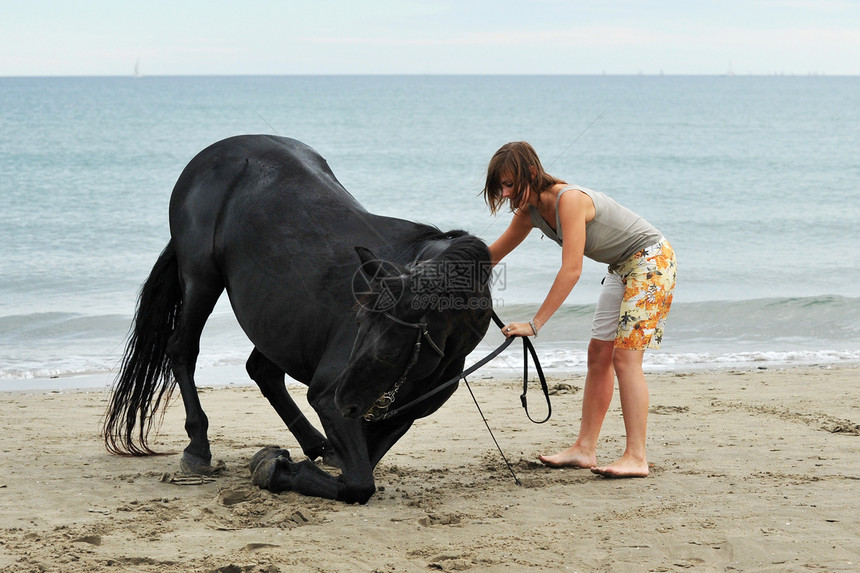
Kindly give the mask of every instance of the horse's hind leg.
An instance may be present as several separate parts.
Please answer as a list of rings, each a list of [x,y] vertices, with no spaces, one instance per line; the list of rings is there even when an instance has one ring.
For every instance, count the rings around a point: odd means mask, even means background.
[[[185,429],[190,439],[189,445],[185,448],[181,462],[181,469],[187,473],[211,473],[211,452],[208,437],[208,419],[202,408],[194,381],[194,377],[201,333],[208,317],[211,313],[223,289],[220,281],[209,281],[183,277],[182,283],[183,293],[183,301],[177,325],[168,345],[174,375],[182,396],[186,415]]]
[[[326,464],[339,467],[340,463],[335,455],[329,442],[307,419],[295,403],[286,389],[285,382],[285,372],[262,354],[255,347],[246,364],[246,369],[249,375],[258,385],[262,393],[268,400],[300,444],[304,454],[312,460],[321,457]]]

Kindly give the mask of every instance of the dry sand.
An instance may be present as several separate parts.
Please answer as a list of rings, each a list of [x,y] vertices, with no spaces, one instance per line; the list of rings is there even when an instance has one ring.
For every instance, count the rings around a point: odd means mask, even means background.
[[[519,405],[517,382],[503,378],[475,377],[471,386],[523,486],[515,485],[464,386],[435,416],[419,421],[382,461],[375,473],[379,490],[366,506],[350,505],[287,493],[275,495],[251,486],[246,463],[262,445],[276,444],[295,449],[295,441],[254,386],[203,388],[201,399],[210,418],[213,453],[226,467],[212,482],[177,481],[178,453],[145,459],[107,455],[99,439],[99,422],[108,398],[105,391],[0,392],[0,571],[45,571],[217,571],[221,572],[352,571],[855,571],[860,570],[860,369],[811,367],[802,369],[650,375],[649,459],[653,470],[647,479],[609,480],[582,470],[550,470],[535,463],[536,456],[567,446],[578,426],[582,377],[552,375],[554,416],[546,425],[528,423]],[[165,452],[180,452],[186,443],[181,403],[171,405],[155,444]],[[622,451],[623,427],[616,394],[602,436],[600,463],[612,461]],[[537,392],[530,394],[535,415],[542,410]]]

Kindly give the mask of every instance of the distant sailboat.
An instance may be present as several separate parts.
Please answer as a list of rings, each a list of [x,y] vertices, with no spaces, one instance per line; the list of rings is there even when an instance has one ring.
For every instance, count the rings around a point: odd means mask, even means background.
[[[134,78],[139,78],[143,76],[140,72],[140,62],[139,57],[135,63],[133,75]]]

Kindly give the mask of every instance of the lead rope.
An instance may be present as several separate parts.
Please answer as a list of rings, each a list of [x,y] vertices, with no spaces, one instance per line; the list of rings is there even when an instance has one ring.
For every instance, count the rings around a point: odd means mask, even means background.
[[[528,419],[534,423],[541,424],[549,420],[551,416],[551,406],[547,384],[533,345],[527,337],[521,337],[523,341],[524,367],[523,386],[523,392],[520,398]],[[528,362],[529,354],[532,355],[547,405],[547,415],[543,420],[539,421],[533,419],[529,413],[526,395],[528,387]],[[484,414],[467,379],[463,376],[463,380],[489,433],[505,464],[518,486],[523,486],[495,437],[487,419]],[[491,318],[501,329],[505,325],[494,311]],[[516,337],[509,337],[509,341]]]
[[[522,405],[527,416],[530,421],[537,424],[542,424],[546,422],[550,419],[552,411],[547,382],[533,345],[528,336],[522,336],[523,346],[524,367],[523,370],[523,392],[520,397]],[[528,362],[529,354],[533,359],[547,407],[547,412],[546,417],[542,420],[536,420],[532,418],[529,412],[527,400],[528,382]],[[494,311],[491,318],[499,328],[503,328],[504,324]],[[518,336],[512,336],[507,338],[510,340]]]
[[[512,465],[508,460],[495,437],[486,417],[484,415],[467,379],[463,378],[465,384],[470,393],[478,411],[488,430],[492,439],[496,446],[503,460],[518,486],[522,486],[522,484],[515,473]]]
[[[543,424],[551,418],[551,404],[547,384],[534,347],[528,337],[520,337],[523,341],[524,369],[523,392],[520,397],[522,405],[529,420],[534,423]],[[466,377],[500,354],[518,337],[509,336],[501,345],[488,355],[457,376],[440,385],[433,390],[394,410],[390,410],[372,419],[376,421],[382,421],[397,415],[402,411],[432,396],[462,379],[465,383],[480,414],[498,450],[517,485],[522,485],[515,473],[511,464],[505,455],[494,435],[485,417]],[[529,354],[534,361],[536,369],[547,406],[547,414],[545,418],[539,421],[532,418],[529,412],[526,397],[528,386],[528,364]],[[505,325],[494,311],[491,318],[500,328]],[[387,317],[404,325],[417,327],[420,325],[403,322],[386,313]],[[439,353],[444,355],[434,343],[433,345]]]

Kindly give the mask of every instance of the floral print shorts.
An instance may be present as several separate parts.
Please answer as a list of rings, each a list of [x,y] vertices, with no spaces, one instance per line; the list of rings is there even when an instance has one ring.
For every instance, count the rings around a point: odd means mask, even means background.
[[[601,295],[595,314],[592,337],[601,340],[614,340],[614,347],[631,350],[643,350],[647,348],[659,348],[663,335],[666,320],[671,306],[676,278],[676,263],[674,251],[668,241],[663,240],[636,253],[622,263],[612,267],[604,280],[604,291]]]

